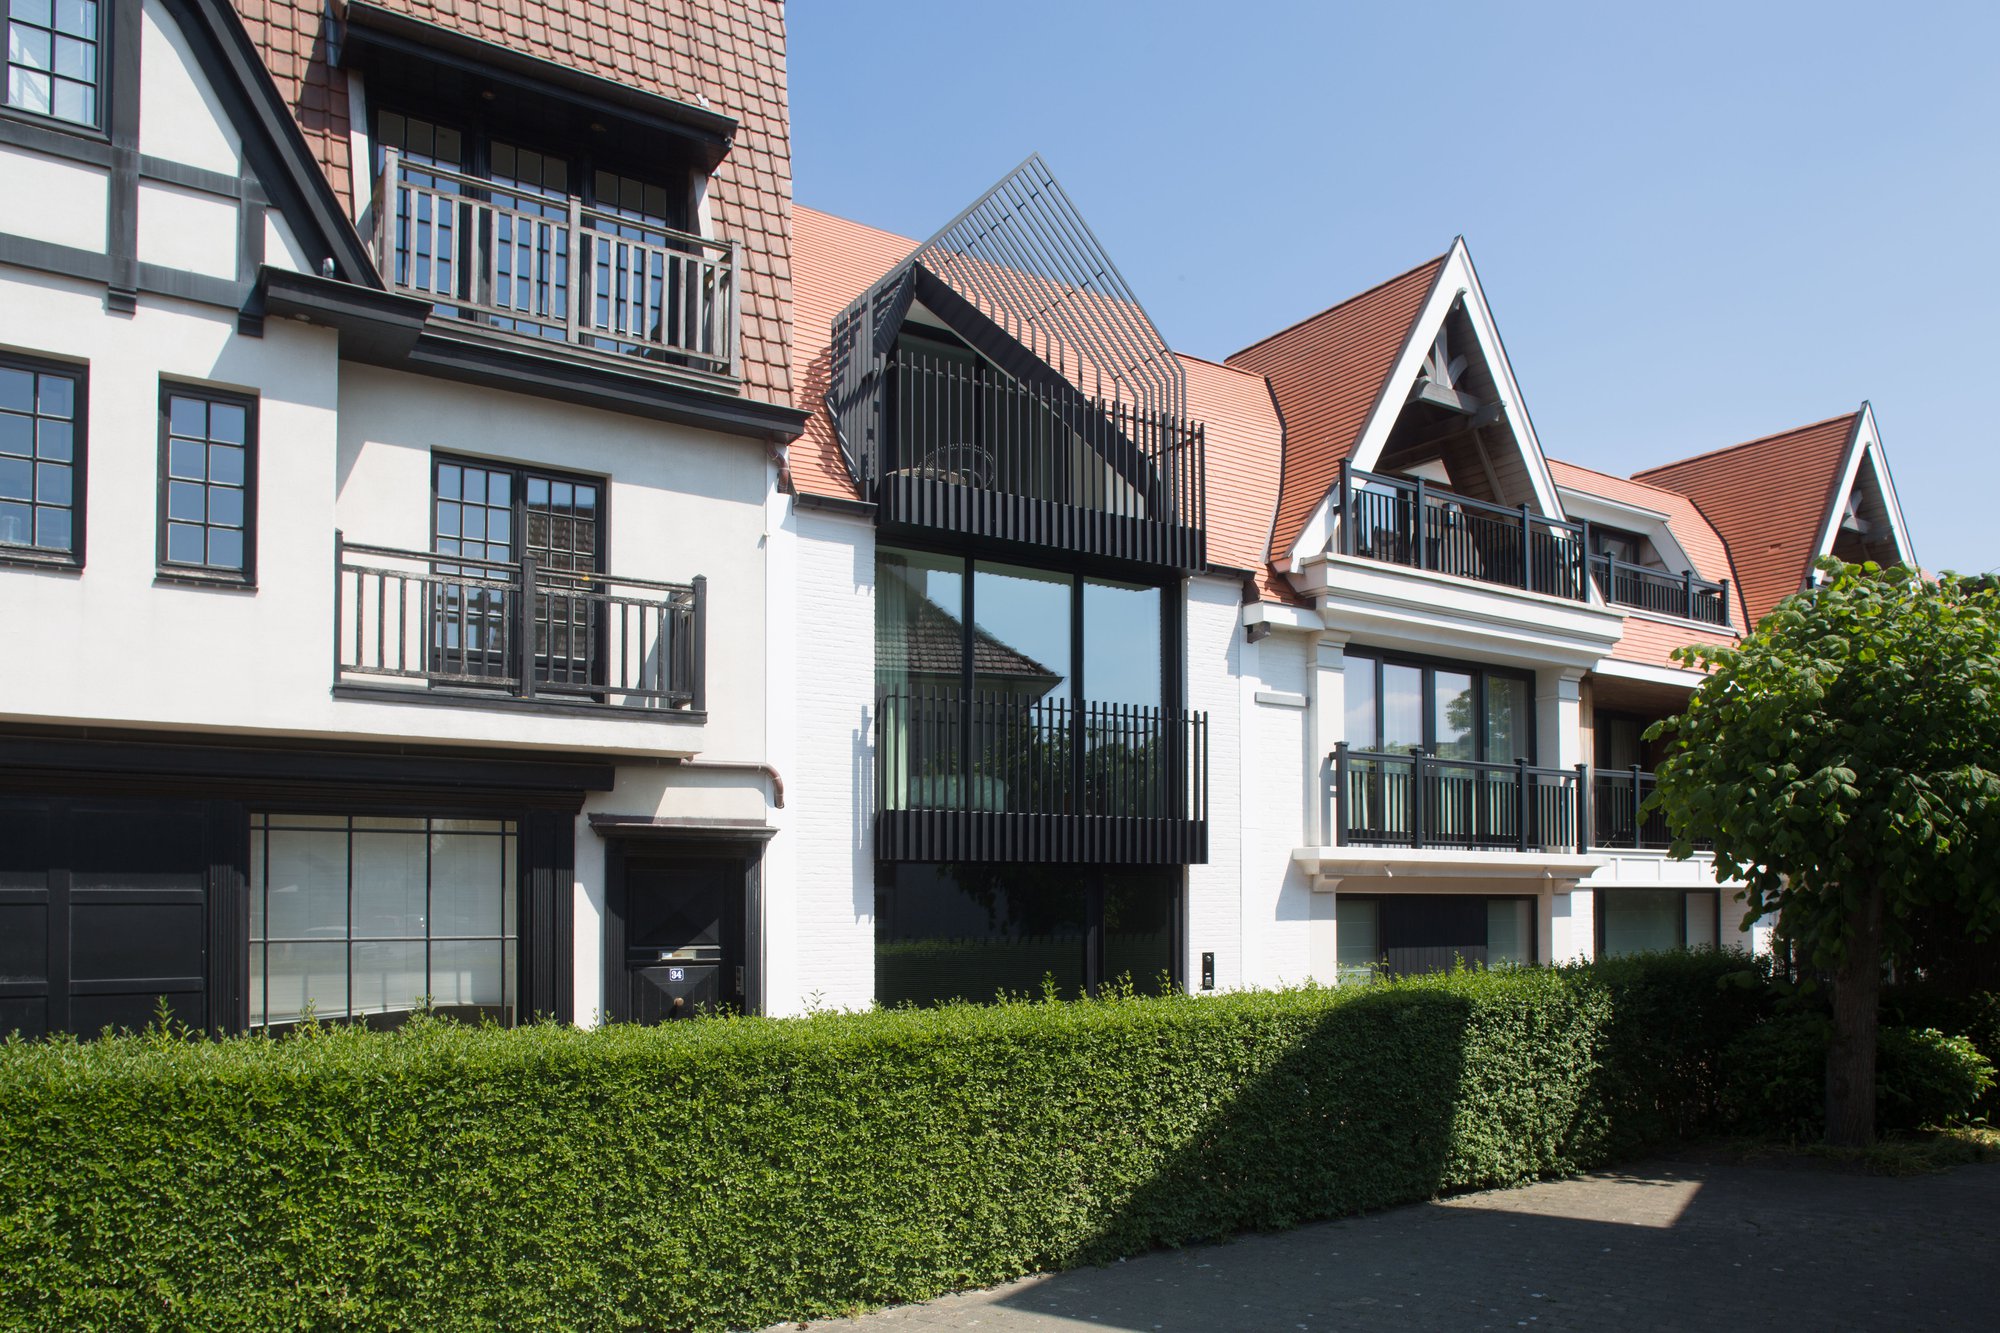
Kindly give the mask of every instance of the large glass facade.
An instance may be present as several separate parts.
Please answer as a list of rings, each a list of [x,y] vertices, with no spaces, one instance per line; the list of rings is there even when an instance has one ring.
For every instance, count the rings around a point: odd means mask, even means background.
[[[516,829],[511,821],[384,816],[260,813],[251,818],[249,1005],[252,1028],[297,1022],[309,1011],[320,1018],[394,1022],[423,1006],[454,1015],[514,1020],[516,999]]]
[[[990,1002],[998,998],[1041,996],[1048,985],[1062,998],[1073,999],[1102,982],[1127,979],[1143,993],[1159,992],[1174,969],[1173,939],[1178,910],[1179,868],[1114,868],[1061,865],[901,863],[881,867],[876,886],[876,997],[883,1005]]]

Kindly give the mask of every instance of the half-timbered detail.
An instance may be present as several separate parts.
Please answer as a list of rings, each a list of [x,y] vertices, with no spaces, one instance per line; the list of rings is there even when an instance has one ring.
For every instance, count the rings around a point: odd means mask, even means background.
[[[748,1008],[764,1001],[758,868],[783,788],[769,755],[767,511],[780,447],[806,420],[788,399],[782,16],[736,0],[579,19],[548,5],[531,26],[431,4],[125,0],[14,7],[11,89],[0,124],[0,595],[38,647],[0,660],[1,1028],[85,1034],[148,1022],[159,999],[192,1025],[225,1032],[319,1019],[388,1025],[422,1009],[505,1022],[617,1012],[628,964],[607,962],[610,908],[651,915],[714,889],[737,972],[709,999]],[[659,828],[699,843],[703,878],[648,878]]]

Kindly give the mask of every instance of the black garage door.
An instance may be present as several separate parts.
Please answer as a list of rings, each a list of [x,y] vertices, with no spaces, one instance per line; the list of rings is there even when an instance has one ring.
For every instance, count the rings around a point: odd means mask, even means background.
[[[0,1032],[97,1034],[107,1026],[137,1028],[149,1023],[162,996],[176,1018],[198,1028],[234,1024],[215,994],[213,960],[218,936],[214,889],[236,873],[242,808],[225,803],[77,798],[0,798]]]

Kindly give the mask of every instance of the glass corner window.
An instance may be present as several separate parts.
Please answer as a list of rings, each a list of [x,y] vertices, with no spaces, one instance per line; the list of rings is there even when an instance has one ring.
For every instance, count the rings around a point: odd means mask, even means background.
[[[103,20],[108,7],[97,0],[0,0],[0,14],[4,14],[6,31],[6,107],[89,128],[99,127],[102,119]]]

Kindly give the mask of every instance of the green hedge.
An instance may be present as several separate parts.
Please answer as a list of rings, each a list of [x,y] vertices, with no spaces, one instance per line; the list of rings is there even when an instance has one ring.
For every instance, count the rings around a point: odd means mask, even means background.
[[[1730,981],[1748,966],[1729,955],[1691,955],[1577,968],[1458,974],[1355,989],[893,1011],[792,1020],[712,1019],[661,1028],[479,1030],[429,1020],[389,1035],[346,1030],[210,1043],[144,1037],[0,1047],[0,1323],[42,1329],[499,1328],[723,1328],[829,1314],[1252,1228],[1269,1228],[1588,1166],[1712,1120],[1715,1054],[1753,1018],[1761,992]]]
[[[1752,1134],[1814,1140],[1824,1134],[1828,1051],[1832,1029],[1831,1018],[1813,1012],[1793,1012],[1771,1019],[1740,1035],[1724,1051],[1724,1112],[1730,1125]],[[1964,1122],[1992,1087],[1994,1068],[1968,1037],[1935,1029],[1885,1025],[1879,1029],[1877,1042],[1876,1097],[1877,1128],[1883,1130],[1912,1130]]]

